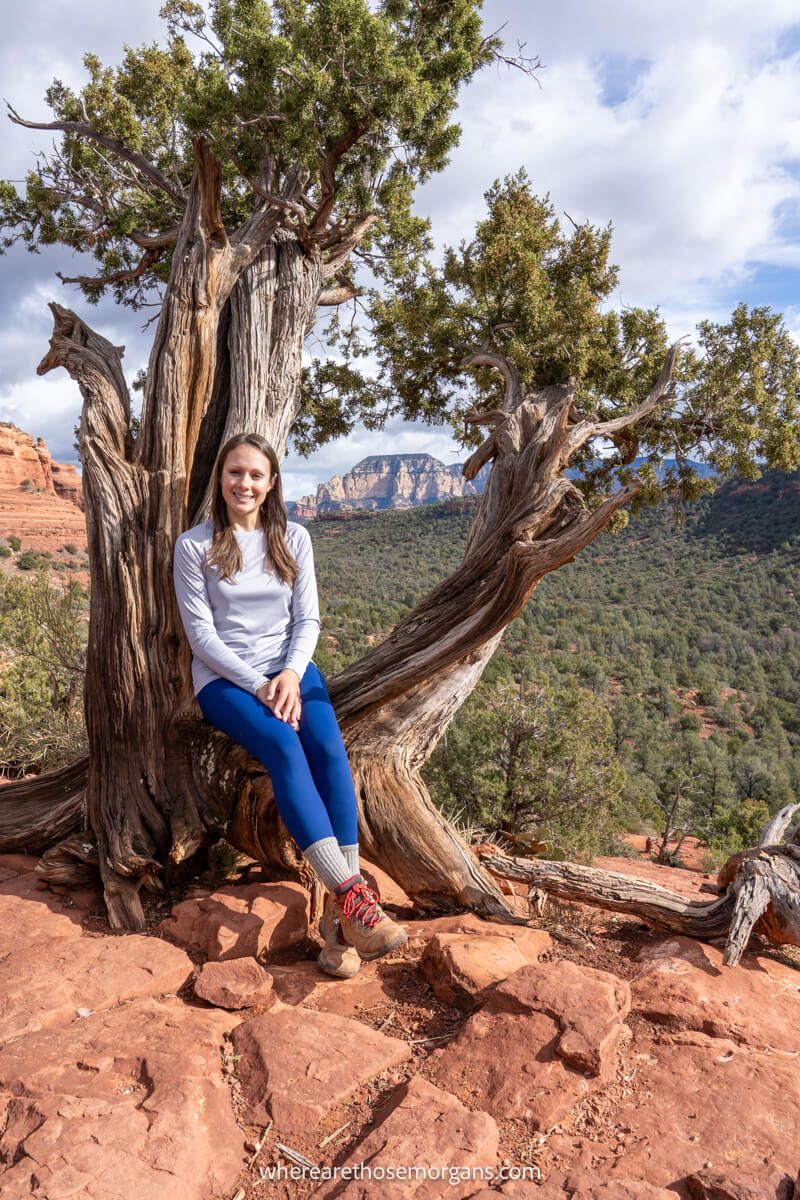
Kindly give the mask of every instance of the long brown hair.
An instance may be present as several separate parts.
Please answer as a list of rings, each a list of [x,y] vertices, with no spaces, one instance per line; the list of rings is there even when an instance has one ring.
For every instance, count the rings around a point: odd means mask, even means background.
[[[242,445],[252,445],[268,458],[275,482],[267,493],[259,511],[260,523],[264,530],[267,549],[264,564],[266,570],[274,570],[281,580],[293,588],[298,572],[297,563],[289,551],[286,541],[286,534],[288,517],[283,497],[279,462],[275,450],[262,436],[256,433],[243,433],[232,437],[220,448],[213,471],[212,501],[213,540],[205,561],[217,568],[224,579],[229,579],[242,568],[243,562],[241,549],[229,521],[227,506],[223,497],[221,477],[225,459],[230,452]]]

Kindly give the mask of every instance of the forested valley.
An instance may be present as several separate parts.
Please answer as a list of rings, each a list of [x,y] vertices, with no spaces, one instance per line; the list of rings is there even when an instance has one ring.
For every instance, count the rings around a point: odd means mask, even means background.
[[[510,838],[516,847],[539,847],[541,855],[590,862],[596,853],[624,853],[624,832],[648,833],[662,862],[680,861],[680,835],[698,835],[708,847],[708,868],[719,865],[732,852],[755,843],[766,818],[800,794],[800,627],[797,589],[800,563],[800,474],[770,470],[757,481],[735,478],[691,504],[671,501],[639,513],[622,532],[604,534],[566,566],[544,578],[521,616],[509,626],[479,685],[458,713],[422,773],[440,809],[472,837]],[[311,522],[322,612],[322,634],[315,658],[327,678],[360,657],[459,562],[477,500],[467,500]],[[81,682],[88,598],[79,588],[54,589],[43,571],[4,576],[1,582],[0,770],[7,777],[52,769],[85,751]]]

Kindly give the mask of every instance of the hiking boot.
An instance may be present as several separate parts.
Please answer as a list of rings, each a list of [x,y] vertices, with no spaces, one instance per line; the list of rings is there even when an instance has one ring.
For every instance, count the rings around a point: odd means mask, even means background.
[[[360,970],[361,960],[357,951],[344,940],[335,908],[335,897],[326,891],[323,913],[319,921],[319,934],[325,939],[325,944],[317,959],[318,965],[328,974],[342,978],[352,978]]]
[[[334,910],[338,916],[342,933],[347,942],[356,949],[360,958],[365,961],[371,961],[396,949],[408,940],[408,934],[404,929],[385,914],[378,903],[379,897],[360,876],[354,884],[341,893],[337,888]]]

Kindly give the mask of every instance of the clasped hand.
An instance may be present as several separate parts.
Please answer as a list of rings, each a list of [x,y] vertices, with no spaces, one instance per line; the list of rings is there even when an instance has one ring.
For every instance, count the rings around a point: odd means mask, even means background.
[[[299,727],[301,711],[300,679],[297,673],[291,669],[286,668],[261,686],[256,693],[257,698],[273,711],[274,715],[290,724],[296,731]]]

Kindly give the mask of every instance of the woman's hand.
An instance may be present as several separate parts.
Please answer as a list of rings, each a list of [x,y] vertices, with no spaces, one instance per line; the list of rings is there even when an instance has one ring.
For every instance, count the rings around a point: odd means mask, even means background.
[[[294,670],[286,668],[259,688],[256,695],[259,700],[272,710],[275,716],[291,724],[293,728],[298,729],[301,715],[300,677]]]

